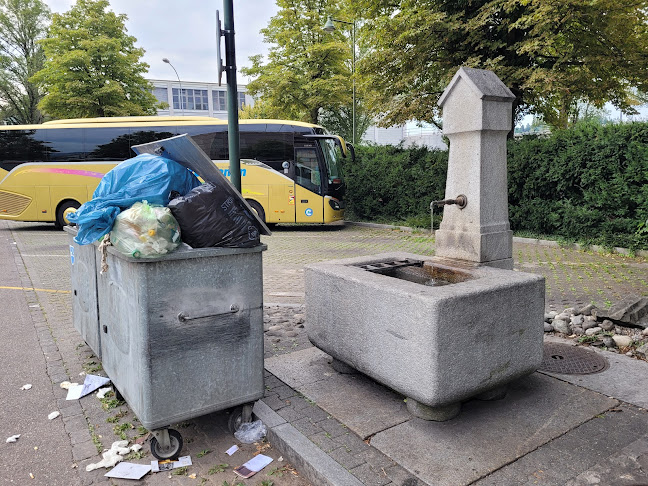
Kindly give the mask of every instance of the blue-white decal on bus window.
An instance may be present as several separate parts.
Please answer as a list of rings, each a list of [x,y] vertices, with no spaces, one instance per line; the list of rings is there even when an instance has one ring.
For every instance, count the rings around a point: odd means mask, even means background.
[[[75,263],[75,257],[74,246],[70,245],[69,247],[70,249],[70,253],[71,265],[74,265]]]
[[[308,217],[314,216],[313,215],[313,210],[311,208],[307,208],[305,211],[305,215]]]
[[[231,174],[229,169],[220,169],[221,173],[226,177],[230,177]],[[242,169],[240,170],[241,174],[241,177],[245,177],[246,175],[246,169]]]

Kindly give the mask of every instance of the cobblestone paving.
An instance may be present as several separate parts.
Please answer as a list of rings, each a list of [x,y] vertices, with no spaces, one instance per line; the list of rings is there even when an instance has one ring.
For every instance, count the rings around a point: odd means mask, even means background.
[[[277,227],[272,236],[262,239],[270,247],[264,254],[264,300],[267,304],[264,320],[266,358],[311,347],[303,327],[304,318],[303,309],[304,295],[303,266],[312,262],[367,255],[390,251],[403,251],[424,255],[434,254],[434,240],[430,234],[346,225],[334,225],[323,227]],[[612,304],[629,294],[648,295],[648,260],[614,255],[605,255],[564,248],[515,243],[513,256],[516,270],[542,274],[546,279],[546,309],[553,310],[593,302],[600,307]],[[35,290],[36,302],[46,319],[61,357],[58,367],[49,370],[53,383],[63,378],[74,381],[82,371],[100,371],[100,365],[73,328],[69,290],[69,258],[66,234],[45,225],[9,223],[27,272],[26,279]],[[393,483],[415,485],[416,481],[406,471],[351,432],[325,412],[270,374],[266,372],[266,403],[335,460],[365,484],[383,485]],[[67,410],[71,441],[80,467],[97,460],[94,439],[107,446],[122,433],[132,439],[141,434],[136,419],[124,404],[85,400],[82,410]],[[214,447],[214,435],[204,430],[224,430],[223,418],[216,414],[180,424],[194,454]],[[208,470],[218,462],[215,455],[197,461],[192,471],[207,482],[215,482]],[[284,470],[294,482],[284,483],[279,477],[257,478],[256,484],[262,479],[271,479],[277,484],[306,484],[303,480]],[[83,474],[84,484],[97,484],[103,481],[102,473]],[[60,407],[67,405],[61,393]],[[82,433],[86,428],[93,433]]]

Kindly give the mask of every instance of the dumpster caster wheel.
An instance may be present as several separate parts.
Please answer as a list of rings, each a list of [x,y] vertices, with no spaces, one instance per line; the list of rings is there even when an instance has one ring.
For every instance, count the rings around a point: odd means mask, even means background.
[[[252,414],[253,404],[247,404],[242,406],[234,408],[231,412],[229,417],[228,424],[229,431],[233,434],[239,429],[242,423],[248,423],[252,421]]]
[[[164,460],[177,458],[183,446],[183,441],[180,433],[173,429],[159,429],[161,430],[152,431],[153,437],[151,438],[150,447],[152,455],[159,460]]]
[[[113,387],[116,399],[121,402],[125,402],[125,400],[123,396],[118,389],[114,386]]]

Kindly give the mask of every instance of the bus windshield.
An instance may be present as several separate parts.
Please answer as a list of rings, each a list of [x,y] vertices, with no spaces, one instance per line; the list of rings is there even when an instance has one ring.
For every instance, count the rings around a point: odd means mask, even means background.
[[[341,152],[333,139],[319,139],[327,169],[329,183],[338,182],[341,180],[341,172],[339,167],[340,165],[339,161],[341,156]]]

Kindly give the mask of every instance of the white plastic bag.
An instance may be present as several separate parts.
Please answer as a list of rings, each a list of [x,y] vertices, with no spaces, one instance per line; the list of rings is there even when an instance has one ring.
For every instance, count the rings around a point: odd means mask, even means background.
[[[113,246],[122,253],[138,258],[151,258],[163,255],[177,248],[181,243],[179,225],[168,208],[160,206],[153,206],[144,201],[135,203],[127,210],[119,214],[116,219],[110,234],[110,240]]]

